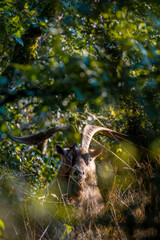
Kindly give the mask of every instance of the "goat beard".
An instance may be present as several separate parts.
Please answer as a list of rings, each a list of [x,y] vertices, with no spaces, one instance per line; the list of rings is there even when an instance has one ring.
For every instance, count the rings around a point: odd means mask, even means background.
[[[82,193],[86,187],[86,184],[84,180],[79,180],[79,181],[80,182],[76,183],[73,182],[69,184],[71,184],[71,188],[70,191],[72,195],[73,196],[77,197],[81,195],[81,191]]]

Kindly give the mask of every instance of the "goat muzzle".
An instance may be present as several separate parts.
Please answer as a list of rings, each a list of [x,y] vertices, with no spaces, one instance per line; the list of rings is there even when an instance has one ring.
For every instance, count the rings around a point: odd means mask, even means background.
[[[75,168],[72,173],[72,176],[79,186],[85,179],[85,172],[84,171],[77,168]]]

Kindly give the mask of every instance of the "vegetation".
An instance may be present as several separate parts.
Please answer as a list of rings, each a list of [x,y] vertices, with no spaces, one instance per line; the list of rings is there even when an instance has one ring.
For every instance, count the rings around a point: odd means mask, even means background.
[[[160,233],[160,107],[160,8],[159,1],[154,0],[150,1],[94,0],[59,1],[47,0],[1,0],[0,6],[0,110],[0,239],[160,239]],[[128,142],[118,144],[101,135],[95,136],[95,141],[103,145],[104,151],[97,164],[97,171],[100,188],[106,204],[104,213],[91,220],[83,217],[81,223],[67,214],[64,206],[48,215],[42,205],[44,193],[47,185],[55,179],[60,160],[55,150],[56,143],[66,147],[68,142],[80,143],[80,134],[86,123],[105,126],[128,135]],[[43,146],[31,147],[13,142],[9,139],[8,135],[28,135],[58,124],[70,125],[74,126],[74,132],[67,135],[58,133],[48,141],[46,154],[42,153]]]

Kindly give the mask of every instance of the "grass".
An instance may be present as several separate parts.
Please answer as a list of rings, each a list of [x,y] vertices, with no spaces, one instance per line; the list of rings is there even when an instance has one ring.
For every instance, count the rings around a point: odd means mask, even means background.
[[[55,199],[54,207],[50,208],[44,204],[45,200],[43,197],[43,189],[40,189],[42,193],[37,194],[37,191],[34,191],[34,186],[27,183],[25,173],[15,172],[11,172],[9,169],[1,168],[0,191],[0,239],[18,239],[31,240],[44,239],[48,240],[83,239],[89,240],[92,239],[96,240],[107,239],[156,239],[160,238],[160,161],[159,157],[144,150],[139,150],[140,155],[136,159],[134,154],[125,159],[125,155],[128,150],[125,149],[125,153],[122,153],[117,159],[115,155],[111,158],[112,153],[104,153],[112,160],[113,166],[108,161],[105,165],[104,161],[98,161],[99,171],[98,170],[100,188],[105,201],[105,206],[104,210],[100,215],[96,216],[82,214],[73,206],[63,202],[59,202]],[[121,157],[128,164],[118,164]],[[105,169],[105,175],[102,169]]]

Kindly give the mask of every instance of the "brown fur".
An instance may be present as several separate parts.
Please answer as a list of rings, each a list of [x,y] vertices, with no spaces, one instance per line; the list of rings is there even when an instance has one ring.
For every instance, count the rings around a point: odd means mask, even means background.
[[[96,169],[95,160],[96,155],[92,159],[92,153],[87,152],[83,149],[77,147],[73,147],[69,149],[64,149],[64,154],[61,154],[62,161],[58,172],[57,179],[59,185],[57,194],[59,198],[65,198],[69,204],[73,204],[77,207],[84,212],[90,214],[88,215],[93,215],[97,214],[101,211],[104,206],[103,200],[99,189],[97,183]],[[53,187],[49,194],[53,194],[54,188]],[[74,175],[78,170],[79,176]],[[93,155],[100,153],[97,153],[93,151],[94,153]]]

